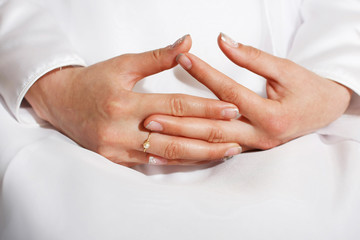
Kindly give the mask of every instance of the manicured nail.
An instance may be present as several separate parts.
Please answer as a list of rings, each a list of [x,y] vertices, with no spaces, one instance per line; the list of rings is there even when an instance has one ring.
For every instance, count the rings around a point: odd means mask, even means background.
[[[190,70],[192,68],[192,64],[189,58],[184,54],[180,54],[176,57],[176,61],[186,70]]]
[[[224,157],[228,157],[240,154],[242,152],[242,148],[240,146],[238,147],[234,147],[227,150],[224,156]]]
[[[148,129],[152,131],[156,131],[159,132],[163,131],[163,126],[159,123],[155,121],[151,121],[146,127]]]
[[[174,42],[170,47],[171,48],[175,48],[181,44],[186,38],[189,34],[188,34],[186,35],[185,35]]]
[[[222,110],[222,115],[224,118],[231,119],[236,119],[240,118],[241,114],[240,114],[238,109],[236,108],[230,108]]]
[[[228,156],[223,158],[222,157],[221,161],[225,161],[229,160],[233,158],[233,156]]]
[[[148,164],[153,165],[165,165],[169,162],[165,159],[161,158],[156,158],[152,156],[150,156],[149,159]]]
[[[239,44],[234,40],[225,34],[224,33],[220,33],[221,35],[221,40],[227,44],[228,46],[233,47],[235,48],[239,46]]]

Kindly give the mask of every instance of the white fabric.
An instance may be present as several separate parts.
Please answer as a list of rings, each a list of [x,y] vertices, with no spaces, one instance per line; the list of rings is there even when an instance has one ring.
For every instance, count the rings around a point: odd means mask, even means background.
[[[6,100],[8,105],[16,117],[19,118],[18,110],[23,99],[27,91],[31,86],[39,77],[52,70],[65,65],[84,65],[83,61],[77,54],[67,39],[58,28],[55,21],[39,7],[26,1],[21,1],[14,0],[10,1],[2,1],[0,7],[1,21],[0,36],[1,48],[0,52],[1,56],[0,63],[0,93]]]
[[[30,108],[20,108],[21,100],[30,86],[43,74],[61,66],[91,64],[123,53],[144,51],[168,45],[186,33],[191,33],[193,40],[192,52],[249,88],[264,96],[264,80],[234,65],[222,55],[216,44],[216,37],[221,30],[240,42],[254,46],[281,57],[287,57],[324,76],[339,82],[360,93],[360,41],[359,37],[360,15],[360,2],[356,0],[280,0],[276,1],[256,0],[231,0],[220,3],[214,0],[152,1],[125,1],[37,0],[32,1],[0,1],[0,92],[3,98],[0,108],[0,175],[2,179],[0,202],[0,239],[8,240],[27,239],[278,239],[359,239],[360,193],[360,98],[355,94],[350,108],[345,115],[329,126],[315,133],[302,137],[269,151],[245,153],[223,163],[198,167],[158,167],[142,166],[132,169],[117,165],[92,152],[82,148],[44,123],[41,127],[28,124],[36,121]],[[146,79],[136,86],[136,92],[178,92],[208,97],[214,95],[177,67]],[[10,113],[23,123],[16,121]]]

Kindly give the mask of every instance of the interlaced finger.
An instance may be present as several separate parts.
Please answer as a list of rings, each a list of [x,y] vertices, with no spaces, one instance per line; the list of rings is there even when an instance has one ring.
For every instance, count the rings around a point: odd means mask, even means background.
[[[157,114],[163,114],[175,116],[190,116],[203,118],[224,119],[236,119],[240,116],[239,111],[236,105],[229,103],[213,99],[204,98],[181,94],[143,94],[138,98],[140,102],[138,105],[142,110],[137,112],[142,115],[138,117],[142,118],[142,119],[150,115]]]
[[[240,154],[242,150],[238,144],[234,143],[211,143],[204,141],[196,139],[192,139],[175,136],[166,135],[157,133],[152,133],[150,138],[148,147],[145,148],[147,153],[149,153],[155,156],[160,156],[160,157],[169,161],[178,160],[187,160],[191,162],[198,161],[214,161],[223,159],[223,158],[235,155]],[[138,149],[140,151],[144,151],[144,146],[141,144]]]
[[[228,102],[234,103],[239,108],[240,114],[244,115],[251,120],[253,116],[258,117],[263,111],[265,107],[264,104],[264,99],[259,96],[254,92],[239,84],[224,74],[215,69],[208,64],[197,57],[189,53],[178,55],[177,60],[183,68],[187,71],[196,79],[207,87],[216,95],[222,100]]]
[[[242,147],[255,146],[258,138],[256,129],[244,119],[227,121],[187,117],[177,118],[177,117],[161,115],[154,115],[144,120],[144,126],[151,131],[156,131],[164,134],[183,137],[203,140],[212,143],[225,143],[234,142],[239,143]]]

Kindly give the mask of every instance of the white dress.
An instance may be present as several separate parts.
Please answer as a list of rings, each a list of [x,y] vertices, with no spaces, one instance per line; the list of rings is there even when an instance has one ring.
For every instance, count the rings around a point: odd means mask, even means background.
[[[135,0],[129,1],[106,0],[102,1],[62,0],[0,0],[0,149],[0,240],[91,239],[354,239],[360,239],[360,99],[360,0],[227,0],[219,2],[214,0],[152,1]],[[352,89],[355,93],[347,113],[329,126],[270,150],[241,154],[226,162],[195,167],[139,166],[133,169],[114,164],[101,156],[83,148],[35,117],[31,108],[20,105],[26,92],[35,81],[45,73],[62,66],[75,65],[89,65],[124,53],[145,51],[166,46],[185,34],[191,34],[193,41],[192,52],[240,83],[265,96],[263,79],[232,64],[217,47],[216,38],[220,30],[238,41],[261,49],[275,55],[288,58],[323,76],[339,82]],[[207,97],[214,96],[178,66],[168,71],[146,78],[136,86],[135,91],[168,93],[177,92]]]

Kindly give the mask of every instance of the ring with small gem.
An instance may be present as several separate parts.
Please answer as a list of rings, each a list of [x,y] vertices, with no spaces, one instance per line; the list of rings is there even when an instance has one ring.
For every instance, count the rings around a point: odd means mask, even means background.
[[[146,140],[145,140],[143,144],[143,149],[145,150],[143,150],[145,153],[150,146],[150,141],[151,133],[150,131]]]

